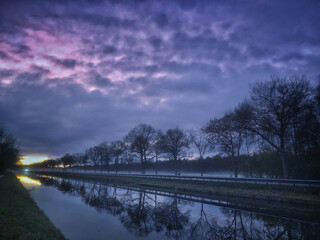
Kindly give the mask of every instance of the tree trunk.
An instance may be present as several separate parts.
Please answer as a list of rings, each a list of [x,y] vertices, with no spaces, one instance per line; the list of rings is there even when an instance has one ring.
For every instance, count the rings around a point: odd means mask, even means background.
[[[141,174],[144,174],[144,165],[143,167],[144,163],[143,153],[140,153],[141,167]]]
[[[145,174],[146,170],[146,162],[143,162],[143,174]]]
[[[234,162],[234,166],[235,170],[234,168],[235,172],[235,176],[237,179],[238,175],[238,163],[236,158],[234,157],[236,156],[232,156],[233,162]]]
[[[178,161],[176,157],[174,160],[175,176],[176,175],[178,175],[177,160]]]
[[[288,179],[288,165],[287,160],[285,156],[285,153],[282,151],[280,151],[280,157],[282,162],[283,176],[284,179]]]
[[[200,156],[201,170],[201,177],[203,177],[204,166],[203,165],[203,158],[204,157]]]
[[[116,175],[118,172],[118,161],[119,161],[117,156],[116,163]]]
[[[146,170],[146,165],[147,161],[146,152],[144,152],[143,155],[144,160],[143,161],[143,174],[145,174]]]

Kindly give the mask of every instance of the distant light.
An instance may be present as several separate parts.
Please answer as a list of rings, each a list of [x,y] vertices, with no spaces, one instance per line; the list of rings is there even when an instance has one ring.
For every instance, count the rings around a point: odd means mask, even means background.
[[[29,172],[29,169],[24,169],[25,172]]]

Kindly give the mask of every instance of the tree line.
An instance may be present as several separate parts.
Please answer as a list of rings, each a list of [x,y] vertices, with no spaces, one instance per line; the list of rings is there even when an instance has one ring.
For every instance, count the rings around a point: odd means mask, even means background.
[[[19,149],[16,142],[16,139],[3,128],[0,127],[0,172],[4,171],[5,169],[14,167],[15,165],[19,160]]]
[[[248,159],[246,163],[248,168],[252,167],[261,156],[273,156],[272,163],[281,163],[282,177],[287,178],[295,176],[293,169],[300,165],[307,169],[319,169],[320,121],[320,77],[317,87],[313,87],[305,76],[295,76],[287,77],[272,77],[267,81],[256,82],[250,86],[250,98],[245,100],[232,110],[227,112],[221,117],[212,118],[202,128],[195,130],[184,130],[178,127],[164,131],[154,129],[151,125],[142,123],[133,128],[123,139],[110,142],[104,142],[88,149],[82,153],[72,154],[66,154],[62,157],[57,159],[51,159],[45,162],[45,166],[52,167],[60,166],[67,167],[88,167],[93,166],[95,170],[110,170],[110,164],[117,173],[121,164],[125,164],[129,167],[139,162],[142,174],[145,174],[147,165],[152,161],[157,175],[158,171],[159,161],[170,160],[176,175],[179,174],[178,164],[183,159],[190,159],[192,155],[190,148],[196,150],[201,167],[201,176],[204,171],[204,156],[209,153],[217,154],[231,160],[233,164],[234,176],[238,178],[239,162],[245,155]]]

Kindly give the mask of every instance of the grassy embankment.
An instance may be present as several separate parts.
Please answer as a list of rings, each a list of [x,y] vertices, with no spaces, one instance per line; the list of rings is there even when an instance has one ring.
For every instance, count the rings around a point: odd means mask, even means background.
[[[84,173],[62,172],[39,172],[33,171],[36,173],[66,177],[80,178],[93,179],[135,186],[139,187],[158,187],[162,189],[182,191],[188,193],[202,193],[208,195],[223,195],[231,197],[232,196],[265,200],[274,200],[284,202],[311,204],[320,205],[320,188],[299,186],[271,185],[247,183],[219,182],[209,182],[181,180],[152,178],[152,177],[145,178],[136,176],[124,176],[118,175],[96,174]]]
[[[51,223],[49,219],[30,197],[27,191],[13,173],[6,172],[0,179],[0,239],[65,239],[59,230]]]
[[[184,180],[161,179],[151,178],[143,178],[134,176],[130,177],[113,176],[102,174],[93,174],[53,172],[45,172],[46,175],[53,175],[67,178],[88,180],[104,182],[126,187],[138,187],[142,189],[150,189],[176,193],[221,200],[234,203],[239,206],[243,206],[243,210],[250,210],[259,209],[271,213],[280,213],[285,216],[290,215],[290,216],[320,222],[320,192],[318,188],[303,187],[297,186],[285,186],[241,183],[209,182],[196,182]]]

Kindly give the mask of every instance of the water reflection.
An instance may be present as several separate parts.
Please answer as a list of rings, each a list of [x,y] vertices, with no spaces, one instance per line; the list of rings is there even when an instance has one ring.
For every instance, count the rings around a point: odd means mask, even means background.
[[[320,224],[292,220],[281,218],[245,211],[186,200],[182,200],[173,195],[169,198],[163,194],[156,191],[151,193],[146,191],[138,191],[101,184],[97,182],[89,182],[45,176],[38,176],[35,181],[39,181],[46,186],[54,186],[62,192],[67,193],[80,198],[86,204],[93,207],[99,212],[104,213],[114,216],[118,219],[120,226],[130,232],[133,236],[153,239],[152,234],[157,233],[162,234],[161,238],[176,239],[195,239],[199,240],[204,239],[318,239],[320,234]],[[121,233],[119,233],[119,240],[121,237]],[[95,239],[94,235],[91,239]]]
[[[29,185],[41,185],[40,181],[38,180],[32,179],[28,177],[24,176],[17,176],[18,179],[22,182]]]

